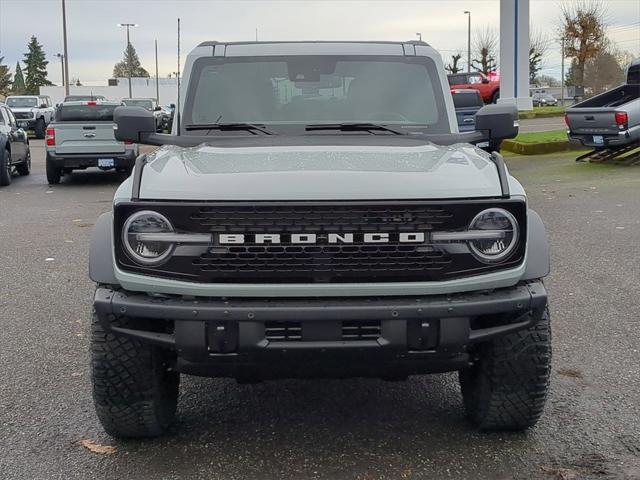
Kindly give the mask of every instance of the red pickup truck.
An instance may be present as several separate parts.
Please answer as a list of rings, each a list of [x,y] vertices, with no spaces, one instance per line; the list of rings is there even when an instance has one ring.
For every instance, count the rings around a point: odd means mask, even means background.
[[[448,75],[448,81],[451,89],[474,89],[479,91],[484,102],[487,103],[498,103],[500,83],[497,76],[494,75],[489,77],[480,72],[471,72],[469,73],[458,73]]]

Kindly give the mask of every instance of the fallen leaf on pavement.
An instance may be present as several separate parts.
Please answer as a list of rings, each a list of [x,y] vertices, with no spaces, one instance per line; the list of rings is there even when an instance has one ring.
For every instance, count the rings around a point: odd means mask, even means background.
[[[573,480],[579,478],[579,473],[577,470],[566,468],[560,468],[548,466],[542,466],[540,467],[543,472],[553,476],[556,480]]]
[[[110,455],[116,452],[116,447],[112,446],[98,444],[92,440],[88,439],[82,439],[79,443],[93,453]]]

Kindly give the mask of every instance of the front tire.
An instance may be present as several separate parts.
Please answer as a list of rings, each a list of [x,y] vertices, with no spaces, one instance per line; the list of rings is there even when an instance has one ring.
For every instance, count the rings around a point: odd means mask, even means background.
[[[45,122],[43,118],[39,118],[36,122],[34,129],[34,132],[37,139],[43,139],[45,138],[46,128]]]
[[[547,307],[540,321],[534,326],[479,345],[474,353],[477,359],[473,366],[460,372],[460,381],[465,408],[469,419],[482,430],[523,430],[536,424],[543,412],[548,390],[551,367],[551,334],[549,313]]]
[[[11,184],[11,155],[9,149],[4,149],[0,147],[0,186],[7,186]]]
[[[167,365],[168,351],[138,340],[112,334],[104,329],[94,311],[92,319],[92,336],[91,340],[93,396],[97,415],[104,429],[109,435],[120,438],[130,438],[153,437],[162,435],[174,420],[179,390],[179,373],[169,370]],[[118,326],[127,326],[128,320],[118,320]]]
[[[500,92],[498,89],[497,92],[496,90],[492,96],[492,102],[490,103],[497,104],[498,102],[499,97],[500,99]]]
[[[62,169],[61,169],[53,165],[47,154],[46,163],[46,172],[47,180],[50,185],[54,185],[59,184],[62,176]]]

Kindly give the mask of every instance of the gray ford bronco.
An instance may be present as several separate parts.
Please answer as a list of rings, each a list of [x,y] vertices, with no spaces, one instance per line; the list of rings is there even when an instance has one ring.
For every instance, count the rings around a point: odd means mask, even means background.
[[[180,374],[235,378],[243,383],[283,377],[368,376],[397,380],[416,374],[458,371],[465,408],[471,421],[483,430],[518,430],[534,425],[543,412],[550,372],[551,335],[546,292],[541,279],[549,273],[549,250],[543,221],[528,206],[524,188],[509,174],[501,156],[478,148],[517,135],[517,110],[509,105],[489,105],[477,112],[475,131],[459,133],[453,103],[440,55],[424,42],[301,42],[231,43],[205,42],[188,55],[173,134],[157,134],[153,113],[139,107],[117,107],[114,116],[117,140],[163,146],[155,152],[137,159],[133,173],[116,191],[112,211],[99,217],[91,241],[90,276],[97,283],[92,324],[92,376],[96,412],[107,433],[119,437],[157,436],[167,429],[176,414]]]

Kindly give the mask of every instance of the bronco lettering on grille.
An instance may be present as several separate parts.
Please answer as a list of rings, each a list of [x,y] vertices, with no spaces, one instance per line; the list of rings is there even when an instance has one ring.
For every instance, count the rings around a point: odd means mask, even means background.
[[[405,232],[399,233],[377,232],[369,232],[367,233],[337,233],[317,234],[313,233],[293,234],[220,234],[217,236],[218,244],[223,245],[269,244],[355,244],[404,243],[425,243],[425,232]]]

